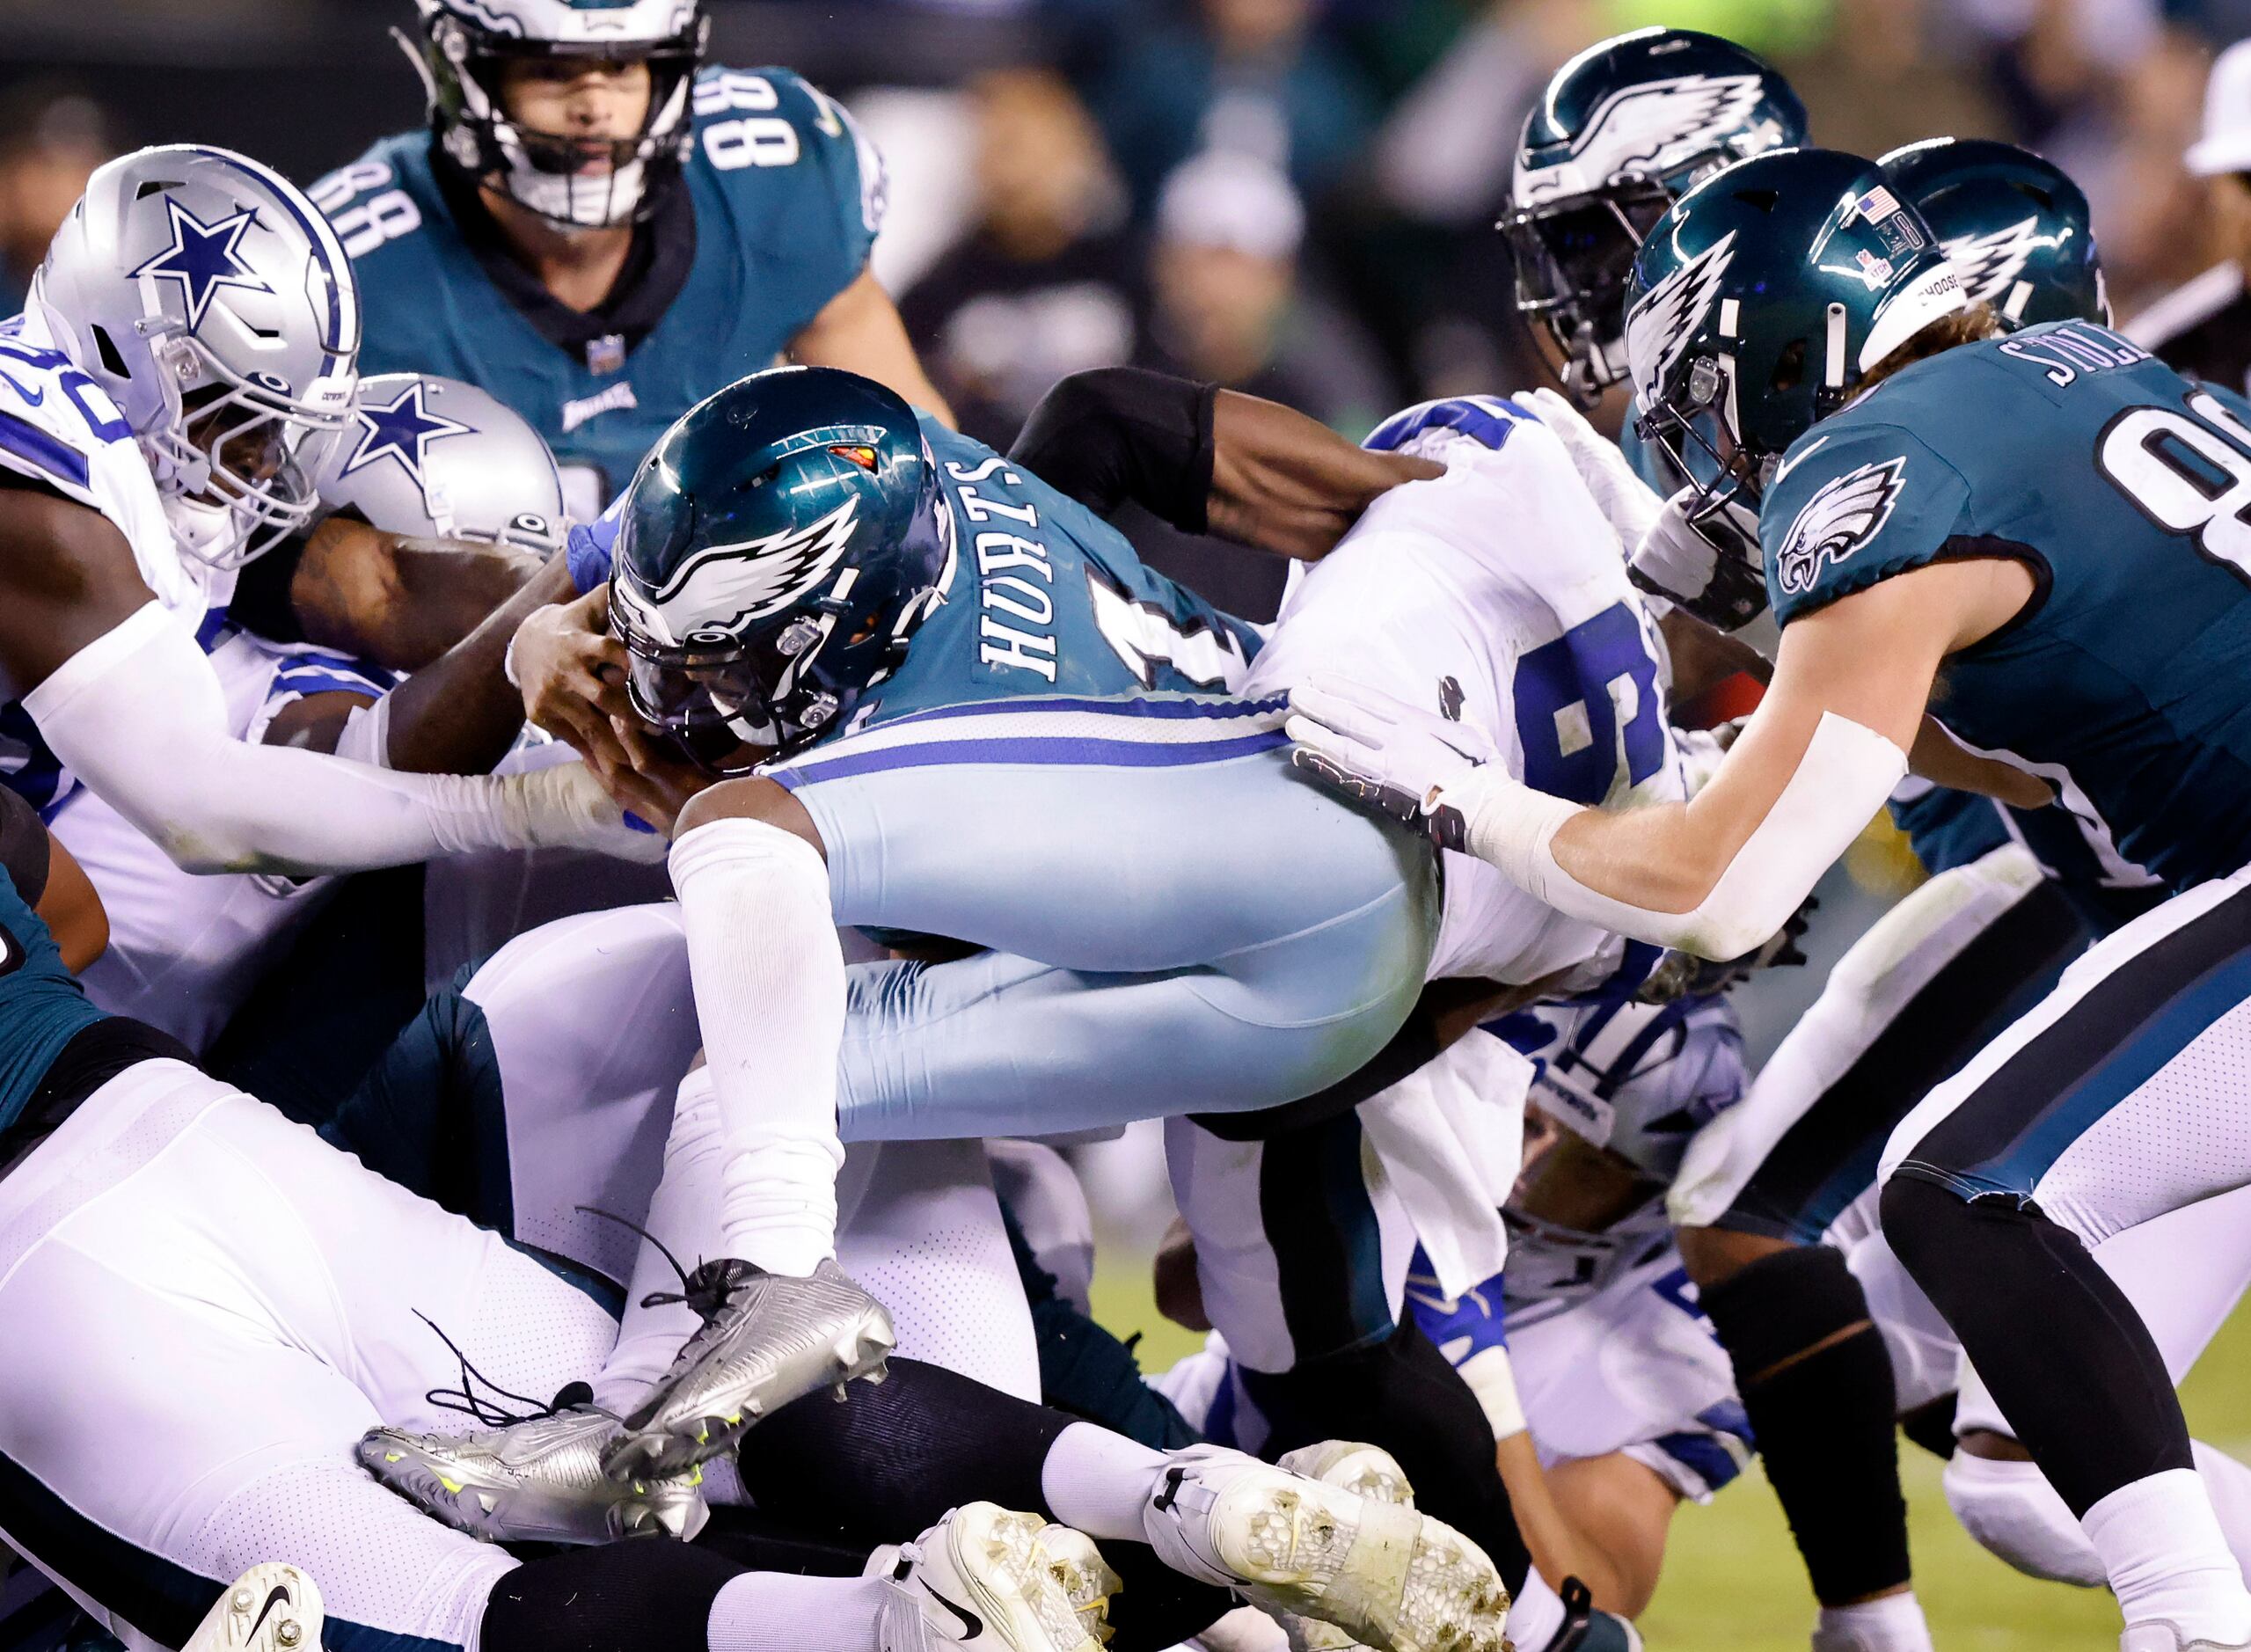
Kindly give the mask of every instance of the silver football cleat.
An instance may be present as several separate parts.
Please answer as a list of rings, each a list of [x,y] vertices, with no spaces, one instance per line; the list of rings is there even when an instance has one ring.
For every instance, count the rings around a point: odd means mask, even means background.
[[[246,1570],[211,1607],[183,1647],[181,1652],[319,1652],[325,1618],[321,1593],[307,1573],[280,1562],[263,1562]]]
[[[685,1540],[696,1535],[709,1517],[697,1471],[676,1477],[613,1479],[604,1469],[604,1456],[624,1432],[618,1417],[583,1406],[493,1429],[457,1436],[419,1435],[384,1427],[369,1432],[357,1447],[358,1460],[378,1480],[442,1523],[483,1540],[597,1544],[625,1537],[659,1534]]]
[[[880,1382],[895,1337],[888,1312],[829,1259],[807,1277],[767,1273],[739,1261],[725,1260],[700,1267],[690,1278],[686,1297],[704,1312],[705,1319],[640,1406],[625,1418],[625,1434],[605,1451],[604,1467],[614,1477],[676,1474],[730,1451],[756,1422],[789,1402],[824,1386],[837,1388],[859,1377]]]

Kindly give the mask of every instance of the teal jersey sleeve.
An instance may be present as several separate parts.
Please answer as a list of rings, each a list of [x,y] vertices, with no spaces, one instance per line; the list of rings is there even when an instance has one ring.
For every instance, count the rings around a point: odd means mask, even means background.
[[[1965,527],[1970,490],[1960,471],[1912,434],[1895,425],[1854,421],[1817,425],[1787,454],[1760,509],[1760,534],[1771,599],[1780,625],[1897,574],[1937,560]]]

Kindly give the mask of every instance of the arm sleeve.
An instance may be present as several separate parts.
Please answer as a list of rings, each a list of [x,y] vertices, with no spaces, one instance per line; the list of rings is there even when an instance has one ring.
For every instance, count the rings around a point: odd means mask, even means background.
[[[1946,558],[1951,541],[1974,533],[1968,522],[1969,486],[1960,472],[1913,435],[1897,425],[1860,424],[1844,430],[1817,425],[1793,448],[1759,513],[1761,548],[1776,618],[1782,625],[1890,576]]]
[[[51,863],[50,841],[45,826],[36,810],[18,793],[0,786],[0,864],[26,906],[36,908],[45,891]]]
[[[1137,368],[1099,368],[1059,380],[1034,409],[1009,456],[1048,483],[1105,517],[1129,501],[1185,532],[1205,533],[1214,464],[1214,413],[1217,387]]]
[[[222,689],[210,664],[179,625],[153,602],[83,649],[25,698],[25,707],[59,759],[182,867],[192,872],[268,871],[308,875],[399,865],[481,848],[581,846],[646,859],[661,852],[661,842],[631,832],[581,764],[502,778],[398,774],[319,753],[243,742],[232,734]]]

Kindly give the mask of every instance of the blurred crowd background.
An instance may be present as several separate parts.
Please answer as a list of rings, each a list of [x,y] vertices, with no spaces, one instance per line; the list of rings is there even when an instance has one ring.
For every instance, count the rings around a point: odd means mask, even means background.
[[[1620,30],[1661,22],[1724,33],[1776,59],[1806,99],[1816,142],[1870,155],[1933,135],[2004,136],[2037,148],[2077,177],[2091,200],[2114,304],[2122,318],[2218,261],[2251,252],[2251,189],[2183,172],[2214,52],[2251,31],[2251,0],[709,0],[716,64],[792,66],[847,102],[885,150],[890,208],[874,259],[935,379],[973,435],[1005,447],[1039,394],[1065,372],[1130,361],[1282,398],[1356,436],[1392,409],[1429,396],[1552,383],[1543,350],[1515,316],[1508,250],[1492,227],[1507,195],[1513,143],[1539,86],[1575,50]],[[111,153],[150,141],[208,141],[245,150],[307,183],[421,118],[422,90],[388,30],[413,25],[412,0],[0,0],[0,314],[8,313],[91,169]],[[1770,1048],[1817,986],[1823,966],[1914,873],[1903,848],[1879,825],[1823,887],[1824,915],[1808,941],[1816,969],[1783,973],[1743,1005],[1753,1051]],[[1269,618],[1283,576],[1144,522],[1128,525],[1147,555],[1236,612]],[[1144,1223],[1161,1223],[1161,1177],[1102,1177],[1152,1189]],[[1149,1158],[1152,1144],[1131,1139],[1106,1151]]]

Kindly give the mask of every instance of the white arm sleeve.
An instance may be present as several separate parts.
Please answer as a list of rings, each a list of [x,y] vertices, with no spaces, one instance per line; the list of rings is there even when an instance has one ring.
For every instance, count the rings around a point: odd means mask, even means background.
[[[1437,800],[1462,810],[1468,852],[1494,865],[1555,910],[1625,935],[1718,961],[1739,957],[1766,941],[1782,927],[1820,877],[1866,827],[1906,771],[1906,755],[1889,739],[1834,713],[1824,713],[1799,764],[1776,801],[1700,903],[1685,914],[1661,912],[1632,905],[1581,883],[1558,864],[1550,849],[1554,834],[1581,807],[1530,789],[1488,764],[1443,787]]]
[[[23,699],[27,711],[59,760],[188,872],[272,871],[303,876],[412,863],[442,854],[491,848],[583,847],[646,859],[662,853],[661,839],[625,830],[621,815],[581,763],[526,775],[458,777],[396,773],[324,753],[245,743],[232,734],[222,689],[209,662],[176,620],[153,602],[80,651]]]
[[[844,1159],[836,1115],[837,1079],[844,1025],[847,984],[823,857],[806,841],[763,821],[730,817],[692,828],[676,841],[669,860],[687,941],[695,1000],[716,1096],[723,1145],[721,1230],[726,1254],[777,1273],[805,1276],[834,1253],[837,1217],[836,1178]]]

